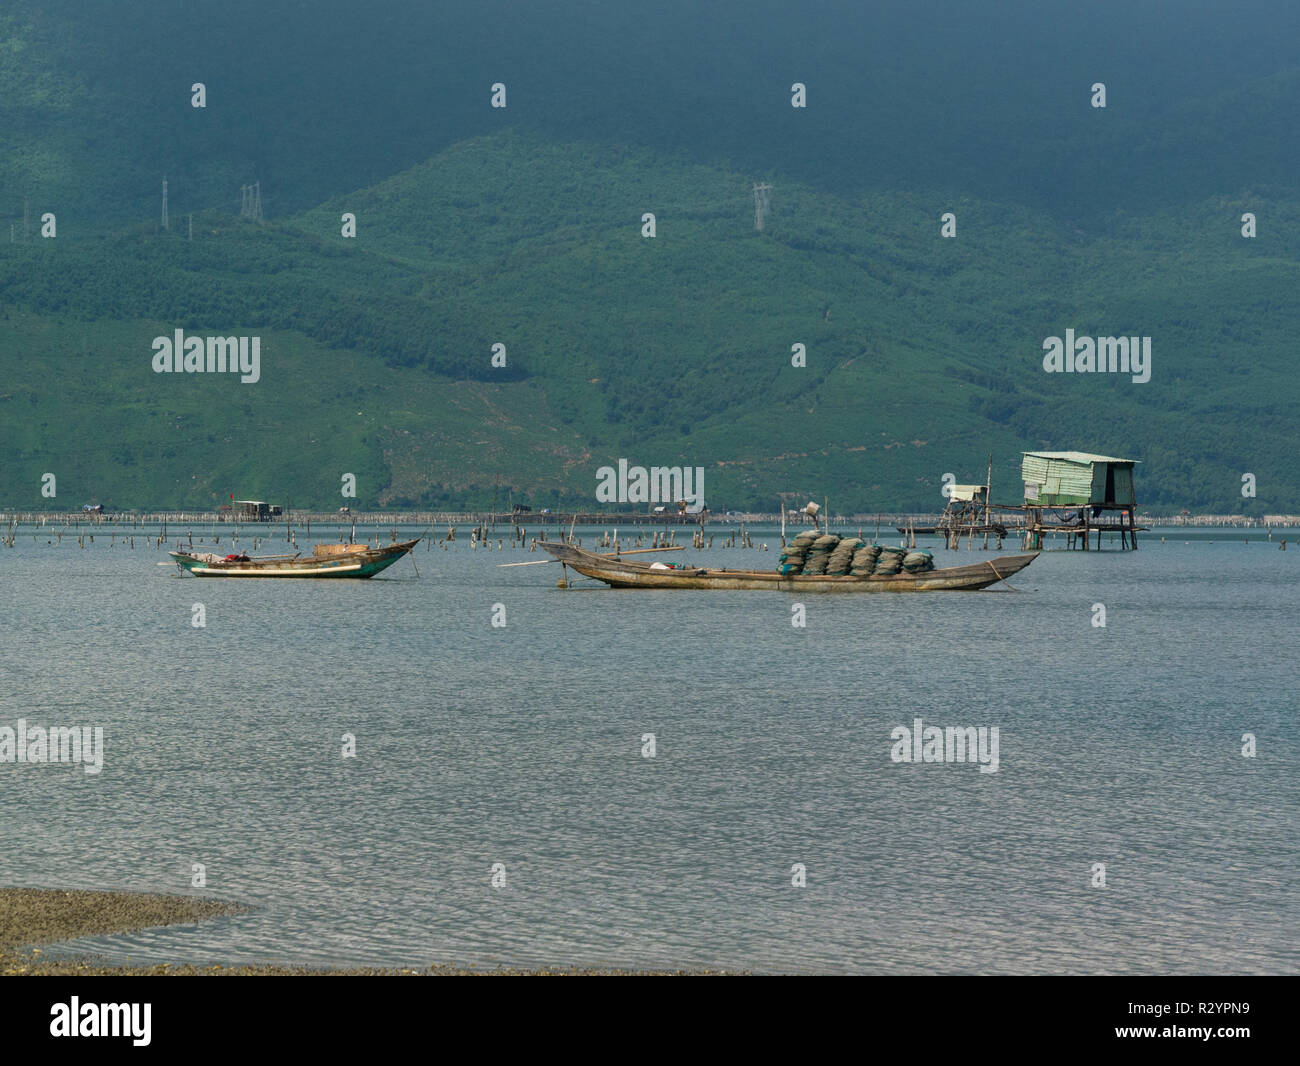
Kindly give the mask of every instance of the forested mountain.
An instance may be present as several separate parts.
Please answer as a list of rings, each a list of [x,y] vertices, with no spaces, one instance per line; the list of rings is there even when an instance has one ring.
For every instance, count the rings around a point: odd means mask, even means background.
[[[936,509],[943,473],[978,481],[992,452],[995,499],[1015,500],[1021,448],[1074,448],[1139,458],[1139,500],[1156,508],[1269,513],[1292,510],[1300,480],[1288,455],[1295,440],[1300,148],[1290,131],[1300,99],[1296,11],[1260,2],[1221,14],[1213,4],[1000,5],[996,15],[954,4],[816,5],[664,3],[649,14],[584,4],[386,4],[376,13],[340,3],[112,6],[19,0],[0,13],[0,198],[15,239],[0,234],[0,508],[42,508],[41,474],[57,473],[60,505],[211,507],[235,492],[316,507],[337,506],[341,473],[356,473],[361,506],[485,506],[496,493],[539,505],[593,505],[597,467],[616,461],[704,467],[710,507],[774,509],[778,492],[830,495],[836,510]],[[152,341],[179,328],[188,335],[261,337],[260,377],[154,373]],[[1151,375],[1045,373],[1043,342],[1070,329],[1081,337],[1151,337]],[[264,220],[240,219],[241,187],[257,182]],[[762,233],[754,229],[754,183],[772,185]],[[167,175],[170,229],[159,226],[162,176]],[[1240,497],[1244,472],[1257,476],[1258,498]],[[791,107],[794,83],[806,85],[806,108]],[[507,107],[491,107],[493,84],[504,84]]]

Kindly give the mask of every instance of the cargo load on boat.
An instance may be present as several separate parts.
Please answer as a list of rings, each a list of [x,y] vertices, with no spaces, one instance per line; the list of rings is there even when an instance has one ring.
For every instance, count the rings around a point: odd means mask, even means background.
[[[860,538],[805,532],[799,534],[780,554],[777,570],[782,575],[866,577],[876,575],[889,576],[900,572],[923,573],[934,570],[932,554],[927,550],[913,550],[869,544]]]

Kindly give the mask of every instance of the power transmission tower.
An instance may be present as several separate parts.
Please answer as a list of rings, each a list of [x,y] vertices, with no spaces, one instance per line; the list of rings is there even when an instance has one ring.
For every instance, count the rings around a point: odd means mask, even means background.
[[[161,225],[164,230],[169,230],[168,205],[168,183],[166,177],[164,176],[162,187],[162,200]]]
[[[756,230],[761,233],[763,229],[764,216],[770,209],[770,193],[772,186],[766,183],[755,183],[753,187],[755,200],[755,222]]]
[[[263,220],[259,181],[251,185],[241,186],[242,199],[241,204],[241,217],[260,222]]]

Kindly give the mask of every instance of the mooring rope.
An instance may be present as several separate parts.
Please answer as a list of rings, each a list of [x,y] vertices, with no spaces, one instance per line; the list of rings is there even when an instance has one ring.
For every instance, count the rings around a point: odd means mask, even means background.
[[[991,560],[986,559],[985,561],[990,567],[1000,581],[1013,591],[1019,592],[1024,591],[1011,586],[1001,575],[993,564]]]

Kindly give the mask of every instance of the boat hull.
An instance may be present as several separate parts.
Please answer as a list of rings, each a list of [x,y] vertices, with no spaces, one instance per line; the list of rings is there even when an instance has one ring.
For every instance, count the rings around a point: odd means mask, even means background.
[[[723,570],[706,568],[652,569],[650,565],[596,555],[568,545],[541,543],[542,547],[557,559],[581,574],[617,588],[770,590],[787,592],[848,593],[888,593],[934,591],[972,591],[986,588],[1022,570],[1038,556],[1038,552],[987,559],[968,565],[933,570],[925,573],[869,576],[781,575],[775,571]]]
[[[246,562],[210,562],[183,552],[169,552],[179,566],[196,577],[215,578],[283,578],[318,579],[369,578],[395,563],[418,543],[418,539],[352,555],[321,558],[290,557],[251,559]]]

